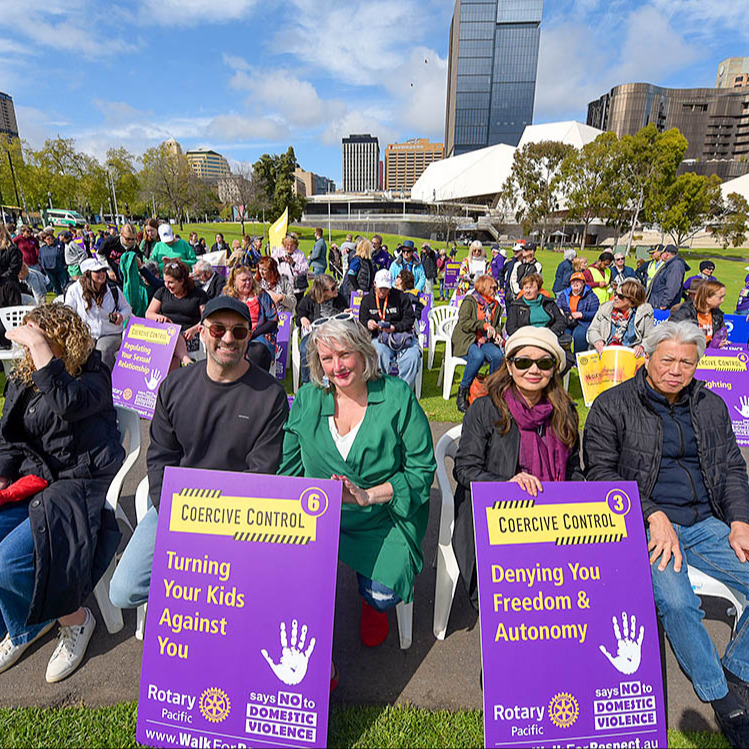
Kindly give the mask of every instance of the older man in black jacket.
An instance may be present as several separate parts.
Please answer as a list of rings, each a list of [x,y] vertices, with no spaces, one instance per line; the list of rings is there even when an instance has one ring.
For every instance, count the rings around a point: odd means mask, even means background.
[[[746,465],[737,446],[726,404],[693,376],[705,348],[704,334],[690,321],[662,323],[643,340],[648,363],[632,379],[598,396],[586,421],[583,444],[587,480],[598,481],[636,480],[647,528],[654,595],[658,613],[678,661],[691,680],[699,698],[712,703],[718,723],[733,746],[749,746],[749,625],[749,607],[745,611],[721,662],[703,623],[699,600],[689,583],[688,564],[749,595],[749,488]]]

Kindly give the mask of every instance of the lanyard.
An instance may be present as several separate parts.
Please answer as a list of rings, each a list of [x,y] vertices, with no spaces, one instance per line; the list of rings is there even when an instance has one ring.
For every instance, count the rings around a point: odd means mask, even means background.
[[[389,291],[384,300],[382,308],[380,307],[379,298],[376,294],[375,299],[378,311],[379,316],[381,321],[385,321],[386,317],[385,317],[387,309],[387,304],[389,297]]]

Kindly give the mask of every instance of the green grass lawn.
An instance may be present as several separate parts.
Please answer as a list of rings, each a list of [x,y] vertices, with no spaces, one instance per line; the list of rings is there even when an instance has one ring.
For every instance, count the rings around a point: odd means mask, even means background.
[[[483,747],[483,719],[481,711],[429,711],[406,706],[386,707],[335,706],[331,707],[328,738],[328,747],[436,747]],[[91,709],[82,707],[10,709],[0,709],[0,745],[7,747],[82,747],[99,748],[136,747],[135,735],[137,703],[124,703],[110,707]],[[716,749],[730,746],[721,734],[703,732],[691,733],[669,730],[667,746],[682,749],[701,747]]]

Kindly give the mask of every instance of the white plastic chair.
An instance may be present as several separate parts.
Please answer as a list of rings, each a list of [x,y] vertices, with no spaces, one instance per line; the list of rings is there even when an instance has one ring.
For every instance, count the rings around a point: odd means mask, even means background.
[[[412,643],[413,617],[413,602],[408,603],[400,602],[396,607],[396,614],[398,625],[400,649],[405,650],[410,648]]]
[[[301,372],[300,338],[300,326],[294,325],[291,341],[292,384],[294,393],[298,392],[300,386]]]
[[[437,341],[446,341],[442,327],[442,323],[447,319],[453,317],[457,319],[458,315],[458,308],[447,305],[437,307],[433,307],[428,314],[429,333],[428,354],[427,365],[430,371],[433,367]]]
[[[151,505],[149,493],[149,485],[148,478],[146,475],[141,481],[136,489],[135,498],[136,524],[142,521]],[[144,635],[147,603],[137,607],[136,618],[136,626],[135,637],[139,640],[143,641]]]
[[[454,377],[457,366],[465,366],[468,360],[464,357],[453,356],[452,351],[452,344],[451,337],[458,320],[457,316],[455,317],[449,317],[441,324],[441,331],[445,337],[445,353],[438,379],[437,385],[443,384],[443,400],[449,400]]]
[[[689,566],[688,571],[689,580],[693,590],[697,595],[715,597],[727,601],[730,605],[726,613],[730,616],[734,615],[733,636],[737,633],[738,623],[748,603],[747,598],[737,589],[730,587],[693,566]]]
[[[138,459],[141,446],[140,423],[139,415],[134,411],[120,406],[116,406],[121,443],[124,447],[127,440],[128,445],[126,457],[121,467],[110,484],[106,497],[106,506],[115,513],[115,517],[124,521],[127,526],[131,527],[130,523],[118,502],[124,480]],[[109,595],[110,584],[116,567],[116,555],[94,589],[94,595],[109,633],[113,634],[120,631],[123,626],[122,610],[112,604]]]
[[[454,596],[460,574],[457,561],[452,544],[452,538],[454,527],[454,495],[447,471],[446,458],[455,459],[463,425],[457,425],[444,434],[438,442],[435,451],[435,457],[437,465],[437,480],[441,498],[440,522],[438,538],[433,631],[437,639],[444,641]]]
[[[34,309],[35,304],[29,305],[19,305],[0,308],[0,319],[7,332],[21,325],[24,316],[29,312]],[[21,358],[22,354],[22,348],[13,343],[11,349],[7,350],[0,350],[0,359],[7,379],[11,371],[14,360]]]

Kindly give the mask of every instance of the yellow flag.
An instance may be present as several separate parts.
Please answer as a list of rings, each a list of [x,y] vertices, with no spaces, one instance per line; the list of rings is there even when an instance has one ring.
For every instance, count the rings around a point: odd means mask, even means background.
[[[271,251],[281,247],[283,238],[286,236],[288,228],[288,209],[287,207],[281,217],[269,228],[269,240]]]

